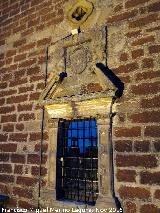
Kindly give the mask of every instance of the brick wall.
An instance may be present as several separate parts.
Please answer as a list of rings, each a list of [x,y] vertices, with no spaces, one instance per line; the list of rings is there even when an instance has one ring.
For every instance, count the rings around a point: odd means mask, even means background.
[[[105,26],[108,25],[108,66],[125,84],[125,88],[123,96],[115,106],[115,111],[118,113],[114,119],[113,139],[115,146],[115,176],[116,194],[121,200],[126,213],[139,213],[158,212],[160,197],[160,174],[159,170],[160,166],[159,162],[160,140],[160,115],[158,117],[160,104],[159,82],[160,72],[159,68],[160,62],[160,39],[159,35],[160,5],[159,1],[155,0],[116,0],[112,2],[112,14],[106,18]],[[39,154],[41,134],[41,122],[42,110],[37,106],[36,101],[44,87],[45,57],[45,48],[53,41],[58,40],[56,29],[64,19],[63,9],[64,0],[0,0],[0,122],[0,192],[10,195],[10,206],[20,206],[25,208],[37,206],[39,163]],[[45,165],[47,158],[45,153],[47,152],[47,131],[45,131],[44,144],[43,148],[44,152],[43,161],[44,165],[43,172],[43,176],[47,172]]]

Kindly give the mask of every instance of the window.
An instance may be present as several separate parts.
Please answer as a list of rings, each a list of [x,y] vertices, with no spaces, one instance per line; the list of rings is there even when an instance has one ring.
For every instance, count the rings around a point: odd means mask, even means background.
[[[56,190],[57,199],[62,199],[81,202],[89,204],[94,205],[98,196],[98,162],[97,129],[97,124],[95,119],[88,119],[84,120],[59,120],[58,131],[57,156],[57,161]]]

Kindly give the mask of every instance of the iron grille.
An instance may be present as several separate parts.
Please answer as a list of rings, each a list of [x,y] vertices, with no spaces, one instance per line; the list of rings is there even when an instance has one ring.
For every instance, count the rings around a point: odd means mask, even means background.
[[[98,194],[98,178],[97,174],[98,170],[98,157],[97,134],[97,124],[95,119],[86,119],[84,120],[63,120],[59,121],[58,135],[57,154],[57,177],[56,179],[57,199],[61,199],[72,200],[82,202],[93,205],[95,204]]]

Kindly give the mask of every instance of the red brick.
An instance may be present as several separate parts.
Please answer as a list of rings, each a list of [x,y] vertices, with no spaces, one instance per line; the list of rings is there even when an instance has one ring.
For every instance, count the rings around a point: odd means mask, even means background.
[[[4,82],[0,83],[0,89],[5,89],[7,86],[7,82]]]
[[[8,134],[2,134],[1,132],[0,137],[0,142],[6,142],[8,138]]]
[[[129,27],[131,28],[140,27],[144,26],[157,21],[158,19],[158,18],[157,14],[153,14],[149,15],[145,16],[147,17],[140,18],[136,20],[129,23]]]
[[[133,10],[133,11],[126,12],[116,15],[114,15],[110,17],[107,19],[107,23],[112,23],[122,21],[127,20],[136,16],[137,12],[137,10]]]
[[[160,2],[158,2],[160,1],[156,2],[152,4],[151,3],[148,7],[148,12],[156,12],[160,11]]]
[[[0,99],[0,106],[4,105],[5,102],[5,99],[3,98]],[[2,96],[1,96],[2,97]]]
[[[2,81],[7,81],[12,80],[13,76],[10,72],[9,74],[6,74],[2,76]]]
[[[36,62],[36,60],[37,59],[33,58],[29,60],[27,60],[25,61],[20,63],[19,66],[21,68],[33,66]]]
[[[26,101],[27,101],[28,96],[26,95],[21,95],[17,96],[13,96],[9,98],[7,98],[7,104],[20,103]]]
[[[26,28],[26,24],[21,25],[23,24],[20,25],[20,26],[13,28],[13,33],[20,33],[20,32],[25,30]]]
[[[127,65],[122,65],[117,68],[114,68],[113,70],[116,74],[123,73],[128,73],[133,72],[133,71],[138,69],[139,66],[138,65],[135,61],[134,63],[126,64]]]
[[[20,61],[26,59],[26,54],[19,54],[21,55],[16,55],[14,58],[14,62]]]
[[[0,60],[4,59],[4,53],[1,53],[0,56]]]
[[[32,199],[33,198],[32,191],[30,189],[17,187],[13,187],[13,195],[16,196],[26,198]]]
[[[3,131],[6,132],[13,132],[14,130],[14,126],[15,125],[11,124],[7,123],[9,124],[3,125]]]
[[[38,41],[37,42],[37,47],[49,44],[51,41],[51,37],[47,38],[45,38]]]
[[[40,73],[40,67],[38,66],[30,68],[27,70],[27,76],[30,75],[36,75]]]
[[[159,53],[160,51],[160,45],[153,45],[149,47],[149,53],[151,54],[155,53]]]
[[[32,166],[31,173],[33,176],[39,176],[40,170],[41,169],[37,166]],[[47,169],[44,167],[42,167],[41,170],[41,176],[45,176],[47,173]]]
[[[3,152],[16,152],[17,148],[17,144],[13,143],[3,143],[5,144],[0,144],[0,151]]]
[[[40,23],[40,18],[38,17],[34,18],[36,19],[32,19],[28,21],[28,28],[36,26]]]
[[[151,172],[153,173],[149,172],[145,171],[147,172],[141,172],[140,175],[140,182],[143,184],[156,185],[160,185],[160,172]]]
[[[34,178],[28,177],[18,176],[17,179],[17,184],[27,186],[34,186],[37,182],[38,181]]]
[[[136,213],[137,211],[136,204],[132,202],[128,201],[126,204],[125,213]]]
[[[0,176],[0,182],[3,183],[13,183],[14,181],[14,176],[10,175],[7,175],[3,174],[1,175]]]
[[[116,162],[118,167],[132,167],[130,166],[136,167],[153,168],[157,166],[157,161],[156,156],[152,155],[117,155],[116,158]]]
[[[24,45],[26,43],[26,39],[24,38],[22,39],[21,39],[17,41],[16,40],[13,44],[13,47],[18,47]]]
[[[142,64],[142,68],[153,68],[154,67],[153,60],[152,58],[145,58],[144,60],[143,58]]]
[[[40,161],[40,156],[37,154],[28,154],[27,163],[30,164],[35,164],[39,165]]]
[[[39,98],[41,93],[40,92],[36,92],[31,94],[30,95],[29,101],[30,100],[31,101],[40,99]]]
[[[21,36],[24,37],[29,35],[33,33],[34,32],[34,28],[29,28],[31,29],[27,29],[21,33]]]
[[[34,141],[41,140],[42,135],[41,132],[36,132],[38,133],[30,133],[30,138],[29,139],[30,141]],[[45,132],[43,136],[43,139],[46,140],[48,139],[48,136],[46,132]]]
[[[117,180],[121,182],[136,182],[136,171],[134,170],[119,170],[118,169],[117,173],[116,177],[117,175]]]
[[[27,83],[27,78],[25,77],[21,79],[19,79],[19,78],[12,81],[11,80],[9,86],[12,87],[13,87],[23,84]]]
[[[154,122],[158,122],[159,124],[160,120],[160,117],[158,115],[160,112],[158,111],[146,111],[148,112],[137,113],[139,114],[134,114],[130,116],[130,120],[134,123],[145,123]]]
[[[44,76],[43,75],[39,75],[37,76],[31,76],[30,78],[30,82],[35,82],[40,80],[44,80]]]
[[[128,0],[125,4],[126,9],[127,8],[134,7],[140,4],[145,4],[143,3],[150,1],[148,0],[133,0],[135,1],[131,0]]]
[[[28,43],[24,46],[19,49],[19,52],[23,52],[33,50],[36,45],[36,43],[34,42],[30,42],[32,43]]]
[[[149,190],[148,190],[144,188],[137,187],[121,186],[119,190],[120,197],[123,199],[137,199],[137,198],[141,200],[148,200],[150,198],[150,194]]]
[[[158,27],[152,27],[148,29],[145,30],[148,32],[152,32],[158,30],[160,30],[160,26],[156,26]]]
[[[12,106],[8,106],[0,107],[0,114],[5,114],[10,113],[14,111],[15,111],[15,107],[13,104]]]
[[[42,91],[45,87],[44,83],[38,83],[36,89],[37,90],[41,90]]]
[[[4,153],[0,153],[0,162],[8,162],[9,160],[9,154]]]
[[[148,141],[135,141],[134,144],[134,150],[137,152],[149,152],[150,148],[150,142]]]
[[[157,189],[154,194],[154,196],[155,198],[160,200],[160,189]]]
[[[1,123],[14,122],[18,121],[17,120],[17,116],[14,114],[10,115],[2,115],[1,118]]]
[[[115,141],[115,150],[119,152],[131,152],[132,150],[132,141],[126,140],[117,140],[119,141]]]
[[[33,113],[27,113],[23,114],[20,114],[18,120],[19,121],[24,121],[35,120],[35,114]]]
[[[150,204],[145,204],[143,205],[142,205],[140,209],[140,213],[159,213],[158,207],[154,206],[156,205]]]
[[[12,154],[11,157],[11,162],[20,164],[24,164],[25,162],[25,155],[19,154]]]
[[[32,104],[19,104],[17,108],[18,112],[23,111],[31,111],[32,109]]]
[[[23,200],[19,200],[18,202],[18,206],[25,209],[32,209],[32,211],[36,209],[36,207],[32,204],[31,203],[28,199],[28,202]]]
[[[135,59],[140,58],[138,57],[144,56],[144,50],[142,49],[136,49],[138,50],[133,50],[132,53],[132,58]]]
[[[154,144],[154,148],[156,152],[160,152],[160,141],[155,141]]]
[[[146,37],[140,38],[132,42],[131,45],[134,46],[142,45],[150,42],[154,42],[155,40],[154,36],[148,36]]]
[[[160,86],[159,82],[155,82],[153,83],[144,83],[137,85],[133,85],[131,88],[132,93],[136,95],[144,95],[155,94],[155,91],[159,91]]]
[[[44,144],[43,142],[42,147],[39,143],[35,145],[35,150],[33,151],[38,152],[42,149],[42,153],[46,153],[48,148],[48,144]]]
[[[137,137],[141,135],[141,127],[137,127],[139,126],[135,127],[131,127],[129,128],[125,127],[127,128],[123,127],[115,128],[115,136],[118,137]]]
[[[15,128],[17,129],[15,130],[22,131],[24,130],[24,124],[22,123],[17,123]]]
[[[12,133],[11,135],[10,133],[9,140],[17,142],[20,142],[25,141],[23,142],[27,141],[27,138],[28,134],[24,133]]]
[[[136,77],[136,81],[139,81],[147,79],[154,79],[155,77],[155,79],[159,77],[160,77],[160,72],[158,71],[147,71],[146,73],[146,71],[142,73],[138,73]]]
[[[14,174],[23,174],[23,165],[16,165],[15,163]]]
[[[153,137],[160,137],[160,126],[147,126],[145,129],[144,135],[146,136]]]
[[[12,168],[11,164],[0,164],[0,173],[12,173]]]
[[[28,86],[19,87],[18,90],[19,88],[19,93],[24,93],[28,92],[33,91],[34,87],[33,83],[32,85]]]
[[[11,90],[0,91],[0,96],[3,97],[9,96],[17,93],[17,90],[15,90],[9,89]]]

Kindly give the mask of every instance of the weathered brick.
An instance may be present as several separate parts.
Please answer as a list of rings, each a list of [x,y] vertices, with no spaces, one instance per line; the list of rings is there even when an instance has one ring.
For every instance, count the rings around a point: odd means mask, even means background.
[[[28,95],[20,95],[18,96],[13,96],[9,98],[7,98],[7,104],[20,103],[26,101],[27,101]]]
[[[6,134],[1,133],[0,136],[0,142],[6,142],[8,138],[8,134],[4,133]]]
[[[37,207],[32,204],[31,203],[28,199],[28,202],[23,200],[19,200],[18,202],[18,206],[20,206],[25,209],[32,209],[32,211],[36,209],[36,208]]]
[[[19,52],[24,52],[28,51],[33,50],[36,45],[36,43],[34,42],[30,42],[32,43],[28,43],[19,49]]]
[[[125,212],[128,213],[133,213],[137,212],[136,204],[130,201],[129,201],[127,202],[126,203],[125,208]]]
[[[157,189],[154,194],[154,196],[155,198],[160,200],[160,189]]]
[[[132,46],[136,46],[145,44],[150,42],[154,42],[155,40],[154,36],[148,36],[146,37],[141,38],[134,40],[131,44]]]
[[[151,58],[146,58],[142,60],[142,68],[153,68],[154,66],[153,59]]]
[[[26,39],[24,38],[23,38],[19,40],[14,42],[13,45],[13,47],[18,47],[24,45],[26,43]]]
[[[12,175],[7,175],[3,174],[1,175],[0,176],[0,182],[5,183],[13,183],[14,181],[14,176]]]
[[[152,14],[150,15],[145,16],[147,17],[140,18],[136,20],[129,23],[129,27],[132,28],[141,27],[157,21],[158,19],[158,18],[157,14]]]
[[[6,57],[11,57],[15,55],[16,55],[16,50],[8,50],[6,53]]]
[[[160,141],[155,141],[154,144],[154,148],[156,152],[160,152]]]
[[[11,162],[20,164],[24,164],[25,162],[25,155],[19,154],[12,154],[11,157]]]
[[[160,51],[160,45],[151,45],[153,46],[149,46],[149,52],[150,54],[159,53]]]
[[[36,184],[38,180],[34,178],[28,177],[18,176],[17,179],[17,184],[27,186],[34,186]]]
[[[42,153],[46,153],[48,148],[48,144],[44,144],[43,142],[42,147],[39,143],[35,145],[35,150],[33,151],[38,152],[41,150],[42,150]]]
[[[117,180],[121,182],[136,182],[136,171],[134,170],[119,170],[118,169],[117,173],[116,177],[117,175]]]
[[[126,1],[125,6],[127,8],[134,7],[140,4],[143,4],[149,1],[150,0],[133,0],[135,1],[131,0],[127,0],[129,1]]]
[[[17,165],[15,164],[14,170],[14,174],[23,174],[23,165]]]
[[[17,129],[15,130],[22,131],[24,130],[24,124],[22,123],[17,123],[15,127]]]
[[[130,120],[134,123],[143,123],[156,122],[160,122],[160,117],[158,115],[160,112],[158,111],[153,111],[149,112],[151,111],[147,111],[145,112],[134,114],[133,113],[130,117]]]
[[[3,152],[16,152],[17,148],[17,144],[13,143],[3,143],[5,144],[0,144],[0,151]]]
[[[45,45],[50,43],[51,41],[51,37],[47,38],[44,38],[38,41],[37,42],[37,47]]]
[[[42,133],[40,132],[35,133],[37,132],[33,133],[30,133],[30,137],[29,140],[32,141],[36,141],[41,139],[42,135]],[[48,134],[45,132],[43,136],[43,139],[46,140],[48,139]]]
[[[132,58],[134,59],[138,58],[142,56],[144,56],[144,50],[142,49],[136,49],[138,50],[133,50],[132,53]]]
[[[19,54],[21,55],[16,55],[14,58],[14,62],[20,61],[26,59],[26,54]]]
[[[36,154],[28,154],[27,161],[28,164],[35,164],[39,165],[40,161],[40,155]]]
[[[132,62],[134,63],[125,64],[127,65],[122,65],[118,67],[113,69],[113,70],[116,74],[123,73],[128,73],[133,72],[133,71],[138,69],[139,66],[138,65],[136,62]]]
[[[12,133],[11,135],[10,133],[9,140],[11,141],[20,142],[25,141],[23,142],[27,141],[27,138],[28,134],[26,133]]]
[[[160,137],[160,126],[147,126],[145,129],[144,135],[146,136],[153,137]]]
[[[19,93],[24,93],[28,92],[33,91],[34,87],[33,83],[32,85],[28,86],[19,87],[19,89],[18,87]]]
[[[116,163],[118,167],[131,167],[131,166],[135,167],[152,168],[153,168],[157,166],[157,160],[155,155],[149,155],[151,154],[145,155],[137,155],[139,154],[131,155],[119,155],[119,153],[116,157]]]
[[[1,123],[14,122],[18,121],[17,120],[17,115],[15,114],[11,114],[13,115],[2,115],[1,118]]]
[[[160,2],[158,2],[160,1],[156,2],[152,4],[151,3],[148,7],[148,12],[156,12],[160,11]]]
[[[0,107],[0,114],[5,114],[10,113],[14,111],[15,111],[15,106],[13,105],[9,106]]]
[[[23,114],[20,114],[18,120],[19,121],[24,121],[35,120],[35,114],[33,113],[27,113]]]
[[[11,164],[0,164],[0,173],[12,173],[12,168]]]
[[[24,68],[29,67],[35,65],[36,61],[36,60],[37,59],[33,58],[31,59],[30,59],[20,63],[19,66],[19,68]]]
[[[4,97],[3,99],[2,97],[0,100],[0,106],[4,105],[5,101]]]
[[[31,111],[32,109],[32,104],[19,104],[17,107],[18,112],[23,111]]]
[[[3,131],[6,132],[13,132],[14,130],[14,125],[9,123],[5,125],[4,123],[3,127]]]
[[[155,213],[159,213],[158,207],[154,206],[156,205],[150,204],[146,204],[142,205],[140,209],[140,213],[149,213],[150,212]]]
[[[6,89],[7,87],[7,82],[4,82],[0,83],[0,89]]]
[[[39,166],[32,166],[31,170],[31,174],[34,176],[39,176],[40,172],[40,170]],[[47,174],[47,169],[44,167],[42,167],[41,170],[41,175],[44,176]]]
[[[141,127],[137,126],[135,127],[131,127],[129,128],[125,127],[127,128],[122,127],[116,128],[115,129],[114,133],[115,131],[115,136],[118,137],[137,137],[141,135]]]
[[[151,172],[153,173],[149,172],[145,171],[146,172],[141,172],[140,175],[140,182],[143,184],[156,185],[160,185],[160,172]]]
[[[148,72],[144,71],[146,72],[138,73],[136,76],[136,81],[139,81],[147,79],[154,79],[155,77],[155,79],[159,77],[160,77],[160,72],[158,71],[146,71]]]
[[[119,190],[120,197],[123,199],[134,199],[138,198],[142,200],[148,200],[150,198],[150,194],[149,190],[148,190],[144,188],[137,187],[121,186]]]
[[[10,81],[9,85],[10,87],[14,87],[19,85],[27,83],[27,78],[25,77],[21,79],[16,79],[12,81]]]
[[[159,91],[160,86],[159,82],[155,82],[153,83],[144,83],[137,85],[132,85],[131,88],[132,93],[136,95],[142,95],[155,94],[155,91]]]
[[[150,142],[148,141],[135,141],[134,144],[134,150],[137,152],[149,152],[150,146]]]
[[[28,69],[27,70],[27,75],[36,75],[40,73],[40,67],[38,66],[34,66],[36,67],[32,67]]]
[[[20,197],[27,198],[28,198],[32,199],[33,197],[32,191],[30,189],[17,187],[13,187],[13,195]]]
[[[119,152],[131,152],[132,150],[132,141],[128,140],[117,140],[119,141],[115,141],[115,150]]]
[[[5,153],[0,153],[0,162],[8,162],[9,160],[9,154]]]

